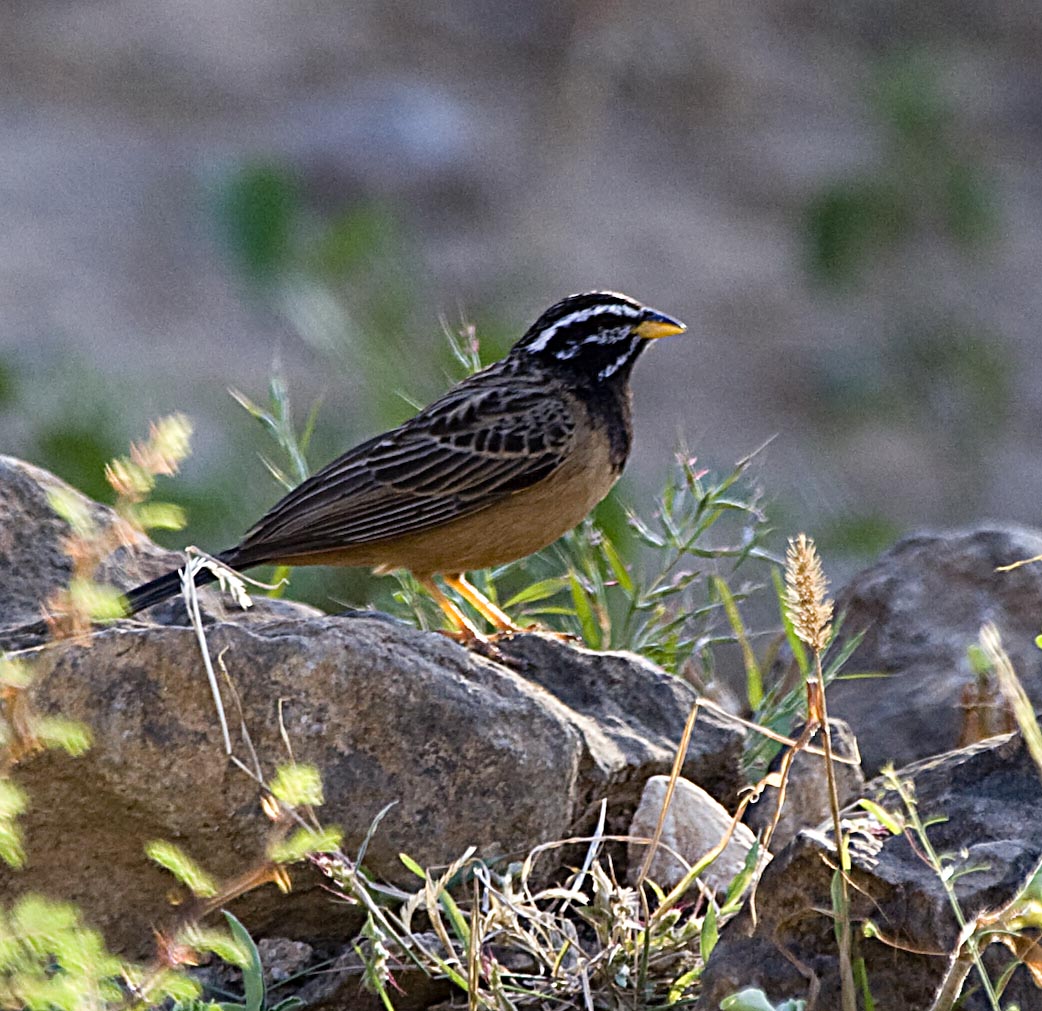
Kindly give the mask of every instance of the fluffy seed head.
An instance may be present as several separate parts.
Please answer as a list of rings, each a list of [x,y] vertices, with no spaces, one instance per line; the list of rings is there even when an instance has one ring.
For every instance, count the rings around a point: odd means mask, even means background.
[[[827,582],[813,541],[801,532],[797,538],[789,540],[786,561],[785,579],[786,583],[785,606],[796,635],[814,651],[821,652],[827,647],[831,634],[831,621],[833,613],[833,603],[827,596]]]

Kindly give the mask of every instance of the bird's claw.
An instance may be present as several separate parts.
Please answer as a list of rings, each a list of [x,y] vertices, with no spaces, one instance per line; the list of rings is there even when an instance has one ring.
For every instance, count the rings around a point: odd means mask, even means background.
[[[438,633],[460,645],[467,650],[497,662],[504,662],[505,658],[495,643],[495,637],[489,637],[467,629],[458,630],[440,629]]]
[[[490,637],[490,641],[497,642],[503,639],[507,641],[519,635],[535,635],[563,642],[576,643],[581,643],[582,639],[572,633],[559,631],[538,623],[533,623],[526,626],[513,626],[509,628],[500,629]]]

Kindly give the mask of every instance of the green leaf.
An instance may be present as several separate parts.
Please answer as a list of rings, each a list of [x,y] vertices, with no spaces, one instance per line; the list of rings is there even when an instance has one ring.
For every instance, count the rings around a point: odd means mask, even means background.
[[[355,862],[359,868],[363,865],[367,850],[380,825],[385,817],[398,802],[395,800],[388,803],[378,812],[371,822],[359,847],[356,855]]]
[[[271,846],[268,851],[269,858],[275,863],[288,864],[297,862],[317,853],[338,851],[342,841],[342,834],[339,829],[326,827],[317,830],[303,827],[293,832],[288,838]]]
[[[858,805],[868,812],[872,817],[882,825],[893,835],[900,835],[904,830],[903,819],[898,815],[892,814],[880,805],[871,800],[863,798],[858,801]]]
[[[702,966],[697,966],[680,975],[670,986],[667,1001],[667,1006],[678,1005],[686,993],[699,979],[702,973]]]
[[[145,851],[148,857],[174,875],[194,896],[206,898],[215,896],[218,892],[216,881],[178,847],[164,840],[155,840],[146,844]]]
[[[453,925],[454,932],[464,948],[469,947],[470,931],[469,924],[451,895],[446,890],[441,890],[439,894],[439,901],[447,913]]]
[[[644,542],[647,546],[657,549],[661,549],[665,547],[665,541],[651,530],[643,520],[635,513],[627,510],[627,523],[635,532],[640,540]]]
[[[235,940],[247,953],[247,961],[243,968],[243,979],[246,1011],[262,1011],[265,1001],[265,988],[261,961],[257,947],[251,936],[244,926],[232,913],[224,909],[223,913]]]
[[[399,853],[399,859],[409,871],[422,880],[426,880],[427,876],[425,871],[421,865],[411,857],[404,853]]]
[[[24,791],[10,780],[0,778],[0,860],[17,869],[24,866],[26,857],[22,833],[17,821],[18,817],[28,808],[28,798]]]
[[[220,929],[204,927],[194,924],[187,927],[179,933],[178,940],[200,952],[211,952],[224,961],[245,971],[251,964],[252,955],[250,945]]]
[[[47,495],[48,502],[52,510],[71,527],[75,534],[86,537],[91,535],[94,531],[94,524],[89,507],[84,497],[70,488],[57,487],[48,490]]]
[[[10,779],[0,778],[0,819],[13,819],[24,813],[28,806],[28,797],[24,790]]]
[[[856,983],[861,994],[864,1011],[875,1011],[876,1005],[870,991],[867,969],[864,957],[859,957],[853,960],[853,969]],[[1014,968],[1017,962],[1013,962]]]
[[[193,430],[192,422],[184,413],[176,412],[161,418],[152,424],[149,443],[152,448],[173,470],[191,454],[190,443]]]
[[[170,530],[179,530],[184,528],[187,522],[186,513],[182,507],[173,503],[159,502],[143,502],[134,505],[131,510],[134,518],[143,530],[155,529]]]
[[[269,1011],[295,1011],[305,1006],[305,1001],[294,995],[285,998],[272,1007]]]
[[[735,911],[739,908],[743,894],[753,879],[760,862],[761,850],[760,841],[756,840],[747,854],[742,868],[731,881],[726,892],[721,912],[725,915]]]
[[[37,719],[33,728],[35,736],[47,747],[63,750],[73,757],[78,757],[88,751],[92,743],[92,736],[90,728],[84,724],[62,717],[44,716]]]
[[[503,606],[504,610],[509,611],[521,605],[541,601],[549,598],[560,592],[568,586],[568,580],[564,577],[553,577],[533,582],[511,597]]]
[[[628,594],[632,595],[635,590],[633,579],[610,539],[605,536],[601,543],[600,547],[611,568],[613,574],[620,587]]]
[[[720,1005],[721,1011],[775,1011],[775,1008],[771,1005],[763,991],[755,988],[748,988],[721,1000]]]
[[[114,620],[123,617],[126,612],[125,598],[121,591],[112,586],[97,583],[92,580],[75,577],[69,583],[69,595],[74,607],[80,612],[88,615],[94,621]]]
[[[321,776],[317,768],[311,765],[290,764],[279,767],[270,786],[271,793],[281,801],[291,807],[320,806],[324,803]]]
[[[29,686],[32,681],[32,672],[28,665],[24,662],[8,658],[0,655],[0,685],[20,690]]]
[[[191,1002],[198,1001],[202,991],[200,984],[183,972],[168,968],[159,971],[158,975],[151,977],[147,995],[150,1003],[154,1006],[159,1004],[165,999],[173,1001],[176,1008],[185,1008]],[[214,1007],[208,1002],[200,1002],[202,1008]]]
[[[858,647],[864,637],[865,632],[859,632],[845,641],[839,651],[834,654],[830,648],[828,655],[828,662],[825,667],[823,674],[826,684],[831,682],[835,678],[839,671]],[[842,617],[833,634],[832,640],[834,644],[838,635]],[[844,675],[846,679],[852,675]]]
[[[753,711],[757,710],[761,704],[764,696],[762,675],[742,620],[733,594],[725,581],[717,576],[713,576],[713,583],[721,598],[727,616],[741,649],[746,673],[746,692],[748,704]]]
[[[834,933],[837,943],[841,943],[844,923],[849,916],[849,910],[844,896],[842,870],[838,869],[833,873],[830,884],[830,896],[833,909],[835,913],[833,924]]]
[[[710,901],[703,920],[699,938],[700,952],[703,963],[707,962],[717,942],[719,934],[715,901]]]
[[[595,617],[589,598],[576,572],[572,570],[569,574],[569,585],[576,615],[579,621],[584,640],[590,647],[596,647],[600,642],[600,629]]]

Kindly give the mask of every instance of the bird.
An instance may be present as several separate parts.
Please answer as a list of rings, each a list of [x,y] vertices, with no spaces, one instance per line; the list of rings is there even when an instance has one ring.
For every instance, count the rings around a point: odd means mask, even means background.
[[[238,544],[215,557],[235,571],[265,564],[366,566],[378,574],[407,569],[433,595],[461,640],[487,641],[486,637],[434,580],[439,577],[502,635],[523,630],[468,580],[465,575],[534,554],[580,523],[613,487],[622,472],[632,445],[631,369],[650,341],[686,331],[684,323],[625,295],[608,291],[591,291],[568,296],[545,310],[503,358],[468,377],[407,421],[352,448],[292,489],[246,532]],[[177,569],[127,592],[126,617],[178,594],[183,581]],[[217,575],[205,567],[195,575],[196,586],[215,581]]]

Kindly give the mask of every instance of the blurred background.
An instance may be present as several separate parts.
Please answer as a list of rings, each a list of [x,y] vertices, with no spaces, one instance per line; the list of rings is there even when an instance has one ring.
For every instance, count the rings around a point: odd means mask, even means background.
[[[896,3],[891,0],[717,0],[647,4],[490,0],[273,3],[268,0],[79,0],[6,0],[0,21],[0,450],[36,461],[104,500],[103,462],[146,433],[149,419],[181,409],[195,421],[194,454],[180,479],[160,495],[186,504],[193,526],[166,543],[227,547],[280,493],[256,454],[275,451],[227,387],[265,403],[273,367],[283,372],[299,426],[320,397],[311,455],[316,466],[442,391],[456,374],[443,331],[473,323],[486,361],[499,355],[550,302],[581,288],[618,288],[688,322],[689,334],[656,346],[635,371],[637,447],[621,496],[638,507],[651,501],[681,437],[700,464],[721,471],[774,435],[757,468],[778,534],[813,533],[833,571],[860,564],[909,529],[981,520],[1042,522],[1042,14],[1034,1]]]

